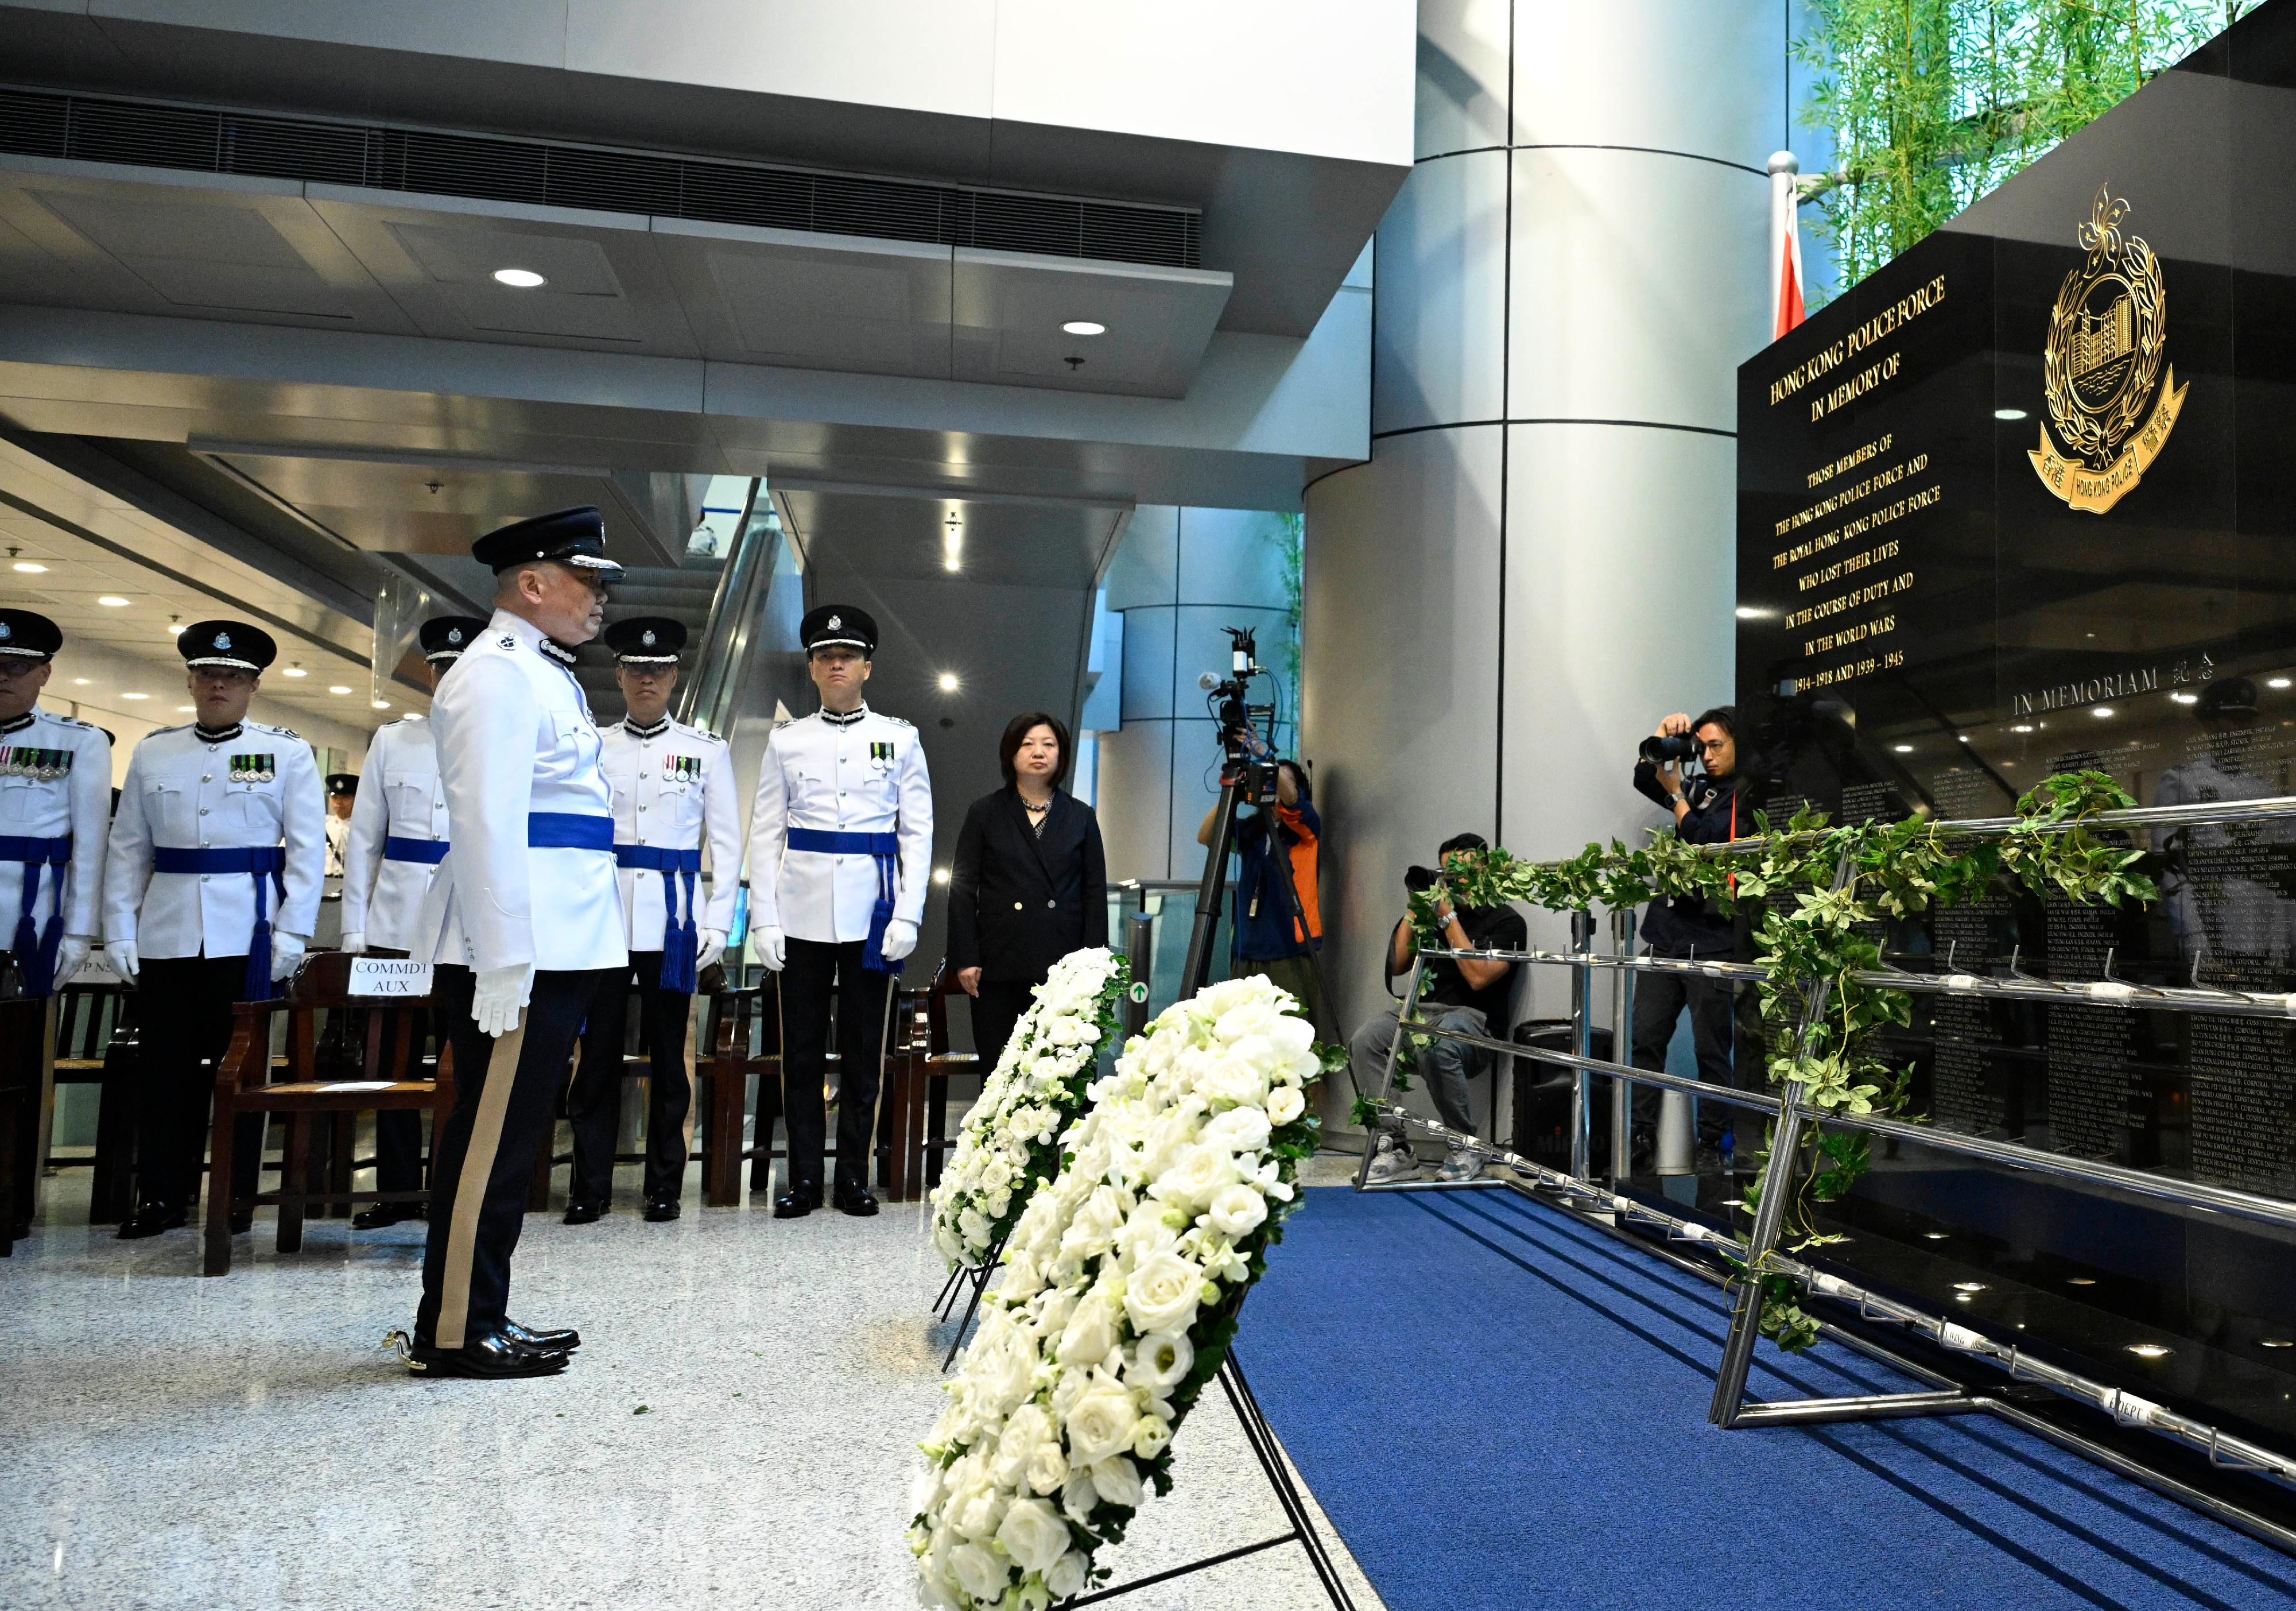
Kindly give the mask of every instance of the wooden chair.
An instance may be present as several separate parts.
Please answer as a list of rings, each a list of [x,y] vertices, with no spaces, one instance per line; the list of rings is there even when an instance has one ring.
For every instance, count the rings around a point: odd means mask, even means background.
[[[32,1164],[41,1097],[43,1057],[47,1023],[45,1000],[19,998],[0,1001],[0,1256],[11,1256],[20,1226],[29,1221],[35,1171]]]
[[[953,1147],[946,1125],[949,1076],[978,1072],[978,1054],[951,1052],[947,1008],[950,997],[961,990],[945,961],[929,986],[898,994],[889,1040],[878,1128],[881,1184],[895,1201],[920,1201],[939,1180],[947,1153]]]
[[[430,998],[381,999],[348,994],[353,958],[339,952],[315,953],[278,999],[236,1004],[233,1040],[217,1072],[203,1269],[209,1276],[227,1274],[231,1261],[230,1218],[234,1209],[269,1203],[279,1207],[277,1246],[282,1253],[299,1250],[307,1203],[313,1201],[395,1201],[427,1197],[428,1192],[337,1191],[328,1185],[313,1191],[309,1135],[316,1117],[391,1109],[430,1109],[435,1129],[443,1126],[455,1099],[451,1048],[442,1046],[434,1079],[421,1079],[417,1036]],[[278,1114],[286,1126],[280,1190],[235,1200],[232,1185],[237,1117],[252,1112]],[[316,1015],[355,1007],[367,1009],[361,1080],[320,1078]],[[281,1012],[288,1015],[283,1081],[270,1083],[272,1020]]]
[[[780,1114],[782,1067],[777,977],[770,974],[758,985],[720,991],[713,998],[705,1041],[707,1057],[697,1061],[697,1073],[709,1089],[701,1099],[703,1203],[707,1206],[732,1206],[743,1200],[741,1165],[746,1158],[753,1161],[751,1188],[770,1184],[773,1125]],[[745,1148],[741,1138],[750,1077],[758,1077],[753,1145]]]
[[[57,993],[58,1013],[54,1081],[57,1085],[94,1085],[99,1088],[99,1106],[88,1220],[90,1225],[118,1224],[130,1210],[135,1135],[134,1101],[139,1046],[135,994],[116,982],[66,987]],[[70,1166],[78,1160],[59,1161],[50,1157],[47,1167]]]

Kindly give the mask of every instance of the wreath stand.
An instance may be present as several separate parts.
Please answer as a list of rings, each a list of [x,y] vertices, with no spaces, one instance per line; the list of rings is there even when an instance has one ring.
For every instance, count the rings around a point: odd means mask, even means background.
[[[1231,1346],[1216,1375],[1234,1410],[1252,1451],[1289,1524],[1287,1530],[1271,1538],[1226,1550],[1133,1581],[1086,1593],[1059,1602],[1059,1611],[1072,1611],[1296,1541],[1301,1545],[1334,1611],[1355,1611],[1355,1607],[1327,1548],[1314,1525],[1306,1503],[1283,1461],[1282,1452]]]
[[[946,1319],[955,1311],[957,1295],[970,1287],[970,1297],[940,1369],[946,1374],[969,1333],[990,1278],[1002,1266],[1002,1253],[1011,1234],[1010,1230],[991,1248],[980,1264],[973,1267],[960,1265],[953,1269],[934,1306],[939,1319]]]

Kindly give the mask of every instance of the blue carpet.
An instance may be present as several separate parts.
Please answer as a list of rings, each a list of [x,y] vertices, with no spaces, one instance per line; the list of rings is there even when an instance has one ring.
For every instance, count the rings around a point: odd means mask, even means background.
[[[1722,1433],[1704,1419],[1726,1321],[1718,1290],[1507,1191],[1364,1195],[1322,1188],[1292,1222],[1247,1311],[1238,1350],[1270,1420],[1390,1611],[1522,1611],[1526,1607],[2296,1607],[2296,1561],[2009,1426],[1984,1416]],[[1922,1386],[1834,1344],[1792,1360],[1763,1344],[1750,1386],[1759,1398],[1911,1390]]]

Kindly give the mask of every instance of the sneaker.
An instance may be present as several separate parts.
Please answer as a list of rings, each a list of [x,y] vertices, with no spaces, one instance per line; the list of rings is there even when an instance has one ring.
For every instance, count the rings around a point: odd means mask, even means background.
[[[1475,1179],[1482,1172],[1486,1161],[1484,1156],[1478,1149],[1464,1144],[1454,1144],[1450,1147],[1445,1160],[1439,1171],[1439,1179],[1447,1182],[1463,1182]]]
[[[1419,1163],[1408,1145],[1391,1134],[1383,1132],[1377,1138],[1376,1149],[1368,1171],[1367,1184],[1379,1185],[1415,1178],[1419,1171]]]

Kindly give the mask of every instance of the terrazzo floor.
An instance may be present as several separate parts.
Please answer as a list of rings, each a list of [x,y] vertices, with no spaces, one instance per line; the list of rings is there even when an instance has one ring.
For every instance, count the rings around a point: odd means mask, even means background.
[[[563,1377],[510,1385],[413,1379],[377,1343],[412,1315],[423,1227],[353,1233],[343,1220],[311,1222],[301,1253],[276,1254],[266,1209],[228,1278],[202,1279],[193,1231],[129,1244],[86,1225],[86,1171],[53,1177],[40,1225],[0,1267],[0,1607],[105,1611],[174,1607],[242,1611],[504,1607],[876,1611],[916,1604],[903,1532],[914,1443],[938,1414],[939,1363],[950,1333],[929,1313],[942,1277],[920,1205],[891,1205],[873,1221],[830,1213],[775,1222],[763,1196],[743,1209],[698,1210],[665,1227],[640,1221],[633,1169],[615,1212],[594,1227],[564,1228],[554,1212],[529,1216],[518,1255],[513,1313],[530,1324],[578,1325],[586,1344]],[[1181,1434],[1174,1493],[1151,1504],[1111,1560],[1119,1582],[1283,1532],[1282,1516],[1223,1397],[1209,1396]],[[1288,1545],[1116,1601],[1141,1611],[1307,1611],[1326,1604],[1299,1549]],[[1338,1545],[1357,1606],[1381,1603]]]

